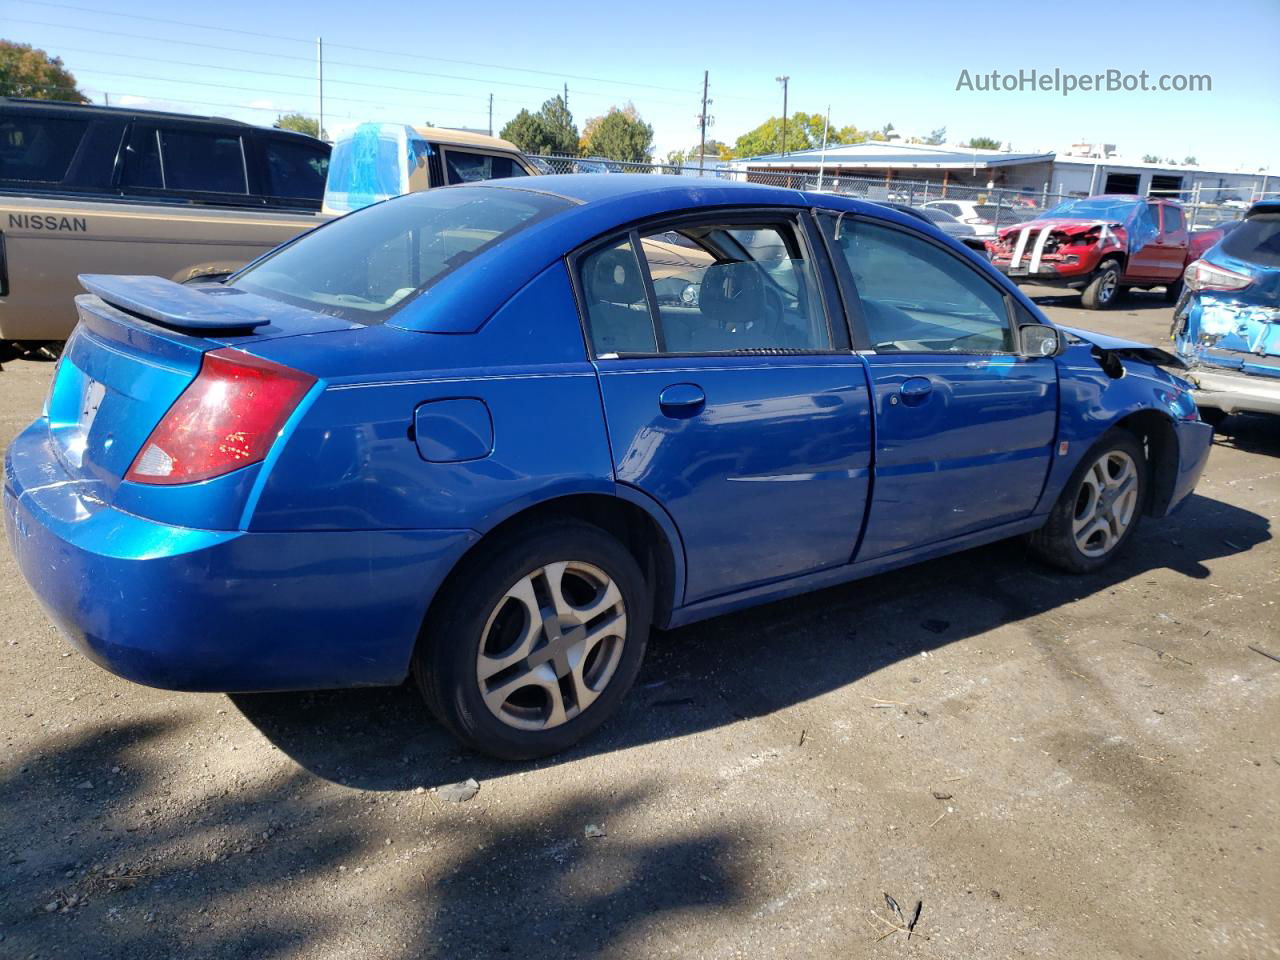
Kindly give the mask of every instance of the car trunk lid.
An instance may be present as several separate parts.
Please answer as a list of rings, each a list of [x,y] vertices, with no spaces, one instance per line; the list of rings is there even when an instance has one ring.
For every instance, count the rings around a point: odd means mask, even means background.
[[[88,485],[86,491],[110,503],[125,473],[152,430],[197,375],[206,352],[228,346],[252,353],[256,345],[280,338],[338,331],[358,327],[354,323],[215,284],[185,286],[155,277],[118,277],[91,275],[80,278],[90,293],[76,297],[79,324],[65,348],[46,405],[52,445],[68,477]]]

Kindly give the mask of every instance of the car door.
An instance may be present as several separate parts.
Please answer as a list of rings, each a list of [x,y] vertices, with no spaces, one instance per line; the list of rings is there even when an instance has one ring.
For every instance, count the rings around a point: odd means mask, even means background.
[[[594,245],[574,259],[588,343],[598,373],[617,480],[649,495],[669,513],[682,535],[686,558],[686,603],[849,562],[865,514],[871,453],[869,390],[864,365],[850,350],[846,326],[831,321],[838,298],[825,256],[806,213],[772,211],[722,212],[649,224]]]
[[[1168,273],[1165,239],[1161,228],[1160,203],[1155,201],[1144,202],[1126,226],[1131,234],[1128,264],[1125,271],[1126,279],[1164,279]]]
[[[1174,281],[1180,276],[1186,264],[1189,236],[1181,206],[1165,202],[1161,204],[1161,230],[1158,249],[1161,255],[1161,278]]]
[[[856,339],[869,369],[875,421],[875,468],[873,494],[865,532],[856,559],[862,561],[1020,520],[1029,515],[1039,499],[1049,467],[1056,430],[1058,395],[1057,370],[1053,359],[1018,357],[1012,300],[996,283],[942,244],[905,227],[870,218],[823,215],[822,220],[842,282],[846,285]]]

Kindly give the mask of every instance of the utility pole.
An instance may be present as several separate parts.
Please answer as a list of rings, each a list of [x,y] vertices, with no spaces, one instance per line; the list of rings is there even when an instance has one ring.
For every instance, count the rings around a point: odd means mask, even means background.
[[[776,81],[783,85],[783,105],[781,139],[781,153],[784,157],[787,152],[786,146],[787,134],[788,94],[789,75],[785,75],[776,77]]]
[[[568,109],[568,94],[567,81],[563,88],[563,102],[566,112]]]
[[[699,176],[703,175],[705,160],[706,131],[708,123],[708,117],[707,113],[709,101],[708,99],[709,71],[704,70],[704,82],[702,100],[702,110],[699,117],[701,130],[699,158]]]
[[[828,105],[824,121],[824,125],[821,156],[818,177],[818,191],[822,192],[825,167],[825,161],[829,130],[830,105]]]
[[[493,136],[493,105],[494,97],[493,93],[489,93],[488,116],[488,131],[490,136]]]
[[[318,112],[318,127],[317,138],[323,140],[325,132],[324,123],[323,78],[323,42],[321,37],[317,37],[317,68]]]

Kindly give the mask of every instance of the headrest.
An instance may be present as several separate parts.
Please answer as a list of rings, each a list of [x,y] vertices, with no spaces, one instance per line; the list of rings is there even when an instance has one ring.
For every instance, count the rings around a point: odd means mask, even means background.
[[[645,287],[635,257],[630,248],[606,250],[596,256],[593,268],[591,292],[595,299],[614,303],[627,304],[639,303],[645,299]]]
[[[699,291],[699,306],[703,315],[723,326],[733,323],[742,326],[762,320],[764,304],[764,282],[759,265],[750,261],[713,264],[704,271]]]

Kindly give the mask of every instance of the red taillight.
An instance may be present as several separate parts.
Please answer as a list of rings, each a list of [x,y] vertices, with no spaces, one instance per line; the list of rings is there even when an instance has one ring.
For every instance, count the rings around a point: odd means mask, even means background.
[[[125,480],[149,484],[184,484],[208,479],[263,460],[281,428],[315,380],[309,375],[229,348],[205,354],[198,376],[192,381],[154,429],[126,474]]]
[[[1226,269],[1202,259],[1195,261],[1187,267],[1184,276],[1184,286],[1193,291],[1234,291],[1246,288],[1253,282],[1253,278]]]

